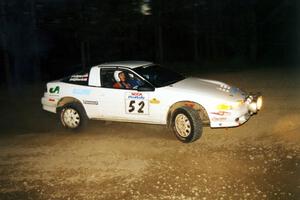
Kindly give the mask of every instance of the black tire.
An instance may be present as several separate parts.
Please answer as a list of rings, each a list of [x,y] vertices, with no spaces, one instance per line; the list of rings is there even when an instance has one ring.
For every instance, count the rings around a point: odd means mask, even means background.
[[[182,142],[187,143],[193,142],[200,138],[202,134],[203,130],[202,122],[199,115],[198,111],[195,110],[189,107],[182,107],[177,109],[176,109],[172,115],[172,129],[174,133],[178,140]]]
[[[61,109],[60,108],[58,113],[59,115],[60,121],[63,127],[73,130],[80,130],[86,126],[87,124],[88,118],[84,109],[79,103],[67,103],[69,104],[65,104]],[[69,115],[69,116],[66,115],[70,114]]]

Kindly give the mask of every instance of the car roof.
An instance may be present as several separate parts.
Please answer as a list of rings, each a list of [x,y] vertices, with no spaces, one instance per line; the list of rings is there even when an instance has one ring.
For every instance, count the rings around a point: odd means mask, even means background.
[[[100,67],[112,67],[110,66],[124,67],[131,68],[131,69],[143,66],[148,66],[153,64],[152,62],[144,61],[118,61],[114,62],[109,62],[98,65]]]

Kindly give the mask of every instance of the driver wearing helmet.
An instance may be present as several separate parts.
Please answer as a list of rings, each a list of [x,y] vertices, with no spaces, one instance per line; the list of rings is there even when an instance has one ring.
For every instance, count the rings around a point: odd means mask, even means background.
[[[113,84],[113,88],[124,89],[130,89],[132,88],[131,84],[127,82],[125,73],[122,71],[115,71],[114,73],[114,77],[117,82]]]

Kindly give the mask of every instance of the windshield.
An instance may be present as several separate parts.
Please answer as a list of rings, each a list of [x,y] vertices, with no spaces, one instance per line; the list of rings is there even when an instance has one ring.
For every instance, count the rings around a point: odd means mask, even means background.
[[[185,77],[178,73],[172,71],[168,69],[160,67],[156,65],[150,65],[152,66],[143,67],[139,67],[133,70],[147,80],[153,85],[156,87],[161,87],[169,85],[177,82],[184,79]]]

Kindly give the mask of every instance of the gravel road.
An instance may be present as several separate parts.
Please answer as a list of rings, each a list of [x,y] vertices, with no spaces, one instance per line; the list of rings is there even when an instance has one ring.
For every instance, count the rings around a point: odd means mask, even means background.
[[[300,199],[300,81],[299,76],[300,70],[294,69],[266,69],[238,72],[207,73],[198,76],[205,78],[211,78],[227,82],[250,91],[261,91],[264,96],[264,106],[261,112],[253,117],[245,124],[237,128],[219,129],[204,128],[204,133],[201,139],[191,144],[180,143],[164,126],[111,122],[91,121],[87,129],[79,133],[69,132],[60,127],[55,115],[41,110],[40,99],[42,95],[42,86],[24,86],[8,98],[7,94],[1,96],[0,137],[0,199],[158,199],[290,199]]]

